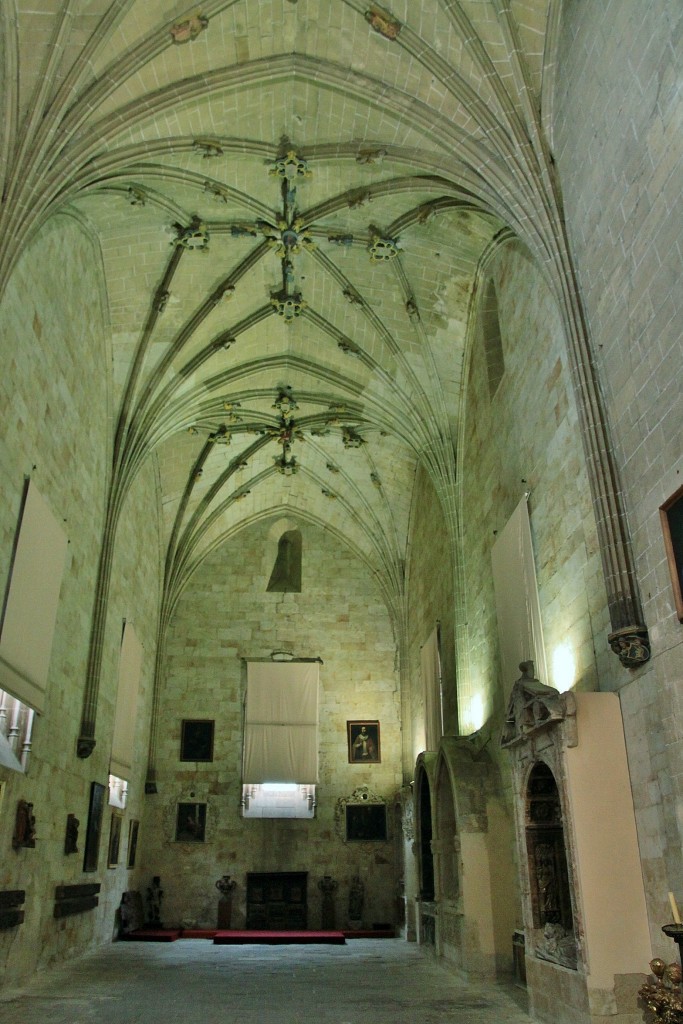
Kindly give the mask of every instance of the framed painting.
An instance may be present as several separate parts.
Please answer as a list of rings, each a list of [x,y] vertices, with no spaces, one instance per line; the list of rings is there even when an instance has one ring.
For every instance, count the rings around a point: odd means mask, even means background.
[[[103,810],[107,797],[108,787],[95,781],[91,784],[83,867],[83,872],[95,872],[97,868],[101,835]]]
[[[175,842],[204,842],[206,830],[206,813],[207,807],[206,803],[178,803],[177,808]]]
[[[139,827],[139,820],[131,820],[129,826],[127,861],[127,866],[129,869],[134,867],[135,865],[138,837]]]
[[[346,807],[346,841],[387,841],[387,823],[386,804],[354,804],[348,803]]]
[[[214,731],[214,720],[183,720],[181,727],[181,745],[180,760],[195,762],[213,762]]]
[[[122,815],[114,810],[111,815],[108,855],[108,859],[107,864],[109,868],[113,868],[117,866],[119,862],[121,834],[122,826]]]
[[[348,757],[349,763],[359,764],[380,763],[381,759],[380,742],[380,723],[376,721],[347,721]]]

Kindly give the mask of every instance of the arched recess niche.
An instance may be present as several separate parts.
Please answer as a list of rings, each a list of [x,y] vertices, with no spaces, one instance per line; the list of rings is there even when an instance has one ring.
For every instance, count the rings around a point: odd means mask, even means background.
[[[545,761],[539,760],[531,768],[527,779],[525,809],[525,835],[530,885],[530,897],[534,926],[553,935],[557,943],[554,959],[565,967],[576,969],[576,950],[573,926],[572,902],[561,797],[553,772]]]
[[[415,780],[416,792],[416,837],[418,868],[419,894],[418,898],[421,903],[431,903],[435,897],[435,887],[434,864],[432,848],[433,832],[432,806],[431,795],[431,785],[426,765],[418,763]]]
[[[609,1005],[615,1024],[630,1019],[632,1003],[620,995],[624,976],[639,974],[652,952],[619,696],[610,692],[560,692],[535,679],[533,662],[524,662],[510,697],[500,744],[510,752],[524,926],[527,987],[532,1014],[555,1024],[584,1024],[604,1017],[600,1008]]]
[[[436,888],[441,899],[453,901],[458,898],[460,890],[460,844],[456,819],[455,796],[446,758],[442,756],[438,761],[435,792],[435,816],[439,854],[438,859],[438,884]]]
[[[518,896],[511,866],[511,825],[496,793],[500,790],[494,765],[486,752],[478,749],[469,739],[444,737],[437,752],[423,752],[417,759],[415,777],[416,856],[418,861],[419,894],[416,903],[417,941],[435,944],[437,954],[448,959],[469,976],[493,978],[504,972],[511,955],[510,938],[513,930]]]
[[[444,737],[439,747],[433,771],[434,836],[432,850],[434,855],[437,952],[451,961],[469,977],[495,978],[509,973],[511,955],[510,940],[518,913],[519,895],[512,864],[512,824],[500,798],[501,786],[496,767],[487,752],[469,738]]]
[[[264,554],[265,559],[264,576],[268,580],[267,591],[271,593],[300,593],[302,585],[302,536],[298,525],[288,517],[277,520],[270,528]]]

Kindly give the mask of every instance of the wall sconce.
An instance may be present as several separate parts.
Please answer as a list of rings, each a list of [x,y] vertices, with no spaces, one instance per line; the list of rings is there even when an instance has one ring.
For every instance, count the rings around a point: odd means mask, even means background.
[[[469,715],[470,719],[470,723],[473,731],[477,731],[483,726],[485,718],[483,695],[478,693],[473,695],[470,701]]]
[[[563,643],[555,647],[552,658],[552,670],[553,684],[559,692],[564,693],[572,687],[576,678],[576,666],[574,654],[571,646],[567,643]]]

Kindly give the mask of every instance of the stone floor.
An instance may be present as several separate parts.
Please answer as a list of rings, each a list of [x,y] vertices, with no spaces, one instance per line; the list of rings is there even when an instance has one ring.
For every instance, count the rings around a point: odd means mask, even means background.
[[[351,940],[344,946],[215,946],[207,940],[180,940],[172,944],[117,943],[99,953],[34,976],[27,988],[0,994],[0,1024],[231,1024],[440,1024],[529,1024],[531,1019],[524,1011],[524,992],[512,987],[466,985],[447,967],[402,940]]]

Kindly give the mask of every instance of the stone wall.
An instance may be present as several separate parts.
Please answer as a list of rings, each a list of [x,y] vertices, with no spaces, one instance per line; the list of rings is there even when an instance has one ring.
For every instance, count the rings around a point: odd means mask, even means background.
[[[504,365],[503,377],[491,396],[481,322],[477,322],[469,356],[461,459],[462,577],[464,585],[462,634],[467,644],[458,650],[460,713],[463,733],[472,733],[475,748],[485,745],[500,777],[501,805],[494,810],[499,822],[491,845],[501,865],[516,862],[509,756],[499,748],[502,722],[513,680],[501,677],[491,555],[495,539],[527,491],[547,663],[551,678],[541,680],[552,685],[553,650],[560,644],[569,644],[576,666],[574,684],[577,689],[598,689],[601,675],[612,670],[607,640],[609,625],[595,529],[559,313],[542,275],[519,244],[507,243],[485,269],[496,290]],[[507,892],[497,886],[497,914],[506,913],[513,928],[522,926],[517,872],[507,879]],[[497,949],[500,959],[511,950]]]
[[[0,889],[26,889],[25,924],[0,933],[0,975],[16,980],[42,966],[111,940],[120,893],[128,886],[125,866],[107,870],[109,811],[105,810],[98,871],[82,873],[90,781],[107,784],[122,618],[133,619],[146,652],[139,706],[138,731],[141,755],[130,784],[130,802],[124,821],[122,856],[125,852],[128,819],[138,815],[144,775],[152,646],[155,635],[159,553],[155,478],[148,468],[140,474],[124,509],[112,580],[112,604],[107,629],[96,749],[91,758],[81,762],[76,754],[111,442],[106,300],[98,248],[79,221],[63,215],[50,222],[21,260],[0,308],[0,389],[10,388],[0,399],[7,412],[0,420],[0,454],[6,500],[0,507],[0,586],[6,587],[24,477],[31,477],[64,527],[69,541],[50,667],[45,713],[36,720],[27,774],[0,768],[4,791],[0,808]],[[53,917],[55,885],[101,882],[100,906],[94,911],[57,921]],[[36,847],[15,851],[11,844],[18,800],[33,802],[36,821]],[[80,820],[79,853],[67,856],[64,852],[66,817],[71,812]]]
[[[644,4],[601,2],[566,4],[562,24],[555,98],[554,149],[564,197],[571,242],[619,464],[645,616],[652,645],[652,662],[638,673],[623,669],[614,680],[622,701],[644,873],[652,917],[652,933],[661,955],[670,957],[669,944],[662,947],[661,924],[668,920],[667,890],[683,895],[683,865],[681,861],[683,786],[683,725],[680,704],[683,627],[676,618],[658,511],[660,505],[683,484],[683,395],[681,381],[681,216],[680,45],[683,11],[673,0]]]
[[[321,926],[318,881],[327,873],[337,880],[337,926],[347,926],[349,880],[358,873],[366,885],[364,924],[396,922],[397,867],[401,836],[394,808],[401,781],[400,704],[395,644],[387,611],[368,571],[346,548],[315,526],[300,524],[303,546],[302,593],[266,593],[275,554],[272,519],[251,526],[213,552],[196,572],[181,599],[169,632],[165,677],[161,696],[157,768],[158,794],[147,798],[143,862],[147,875],[160,875],[165,892],[163,915],[166,922],[216,927],[217,879],[228,872],[238,883],[233,906],[233,926],[244,926],[246,873],[250,871],[308,871],[309,928]],[[314,820],[244,820],[241,813],[242,706],[245,684],[243,659],[268,658],[273,650],[289,649],[296,657],[320,657],[319,778]],[[389,842],[346,842],[334,819],[338,803],[362,786],[388,803]],[[181,722],[186,719],[215,719],[214,761],[205,765],[179,762]],[[381,732],[381,763],[362,766],[348,762],[347,727],[348,720],[379,720]],[[176,803],[193,799],[207,802],[210,826],[205,844],[175,842]]]
[[[542,276],[520,246],[511,243],[499,252],[486,271],[494,281],[498,300],[505,371],[496,392],[490,398],[484,347],[480,332],[473,338],[466,395],[464,441],[461,459],[462,495],[464,603],[468,642],[467,661],[463,656],[461,718],[465,733],[481,725],[476,713],[477,699],[483,703],[483,718],[499,727],[505,698],[515,680],[501,679],[491,557],[493,545],[519,501],[527,494],[549,678],[541,681],[553,685],[553,652],[560,643],[570,645],[576,666],[574,685],[580,689],[597,689],[615,660],[607,649],[608,617],[594,520],[558,310]]]
[[[424,734],[424,697],[420,668],[421,648],[431,635],[436,623],[440,622],[444,724],[445,734],[457,734],[457,700],[455,670],[455,611],[453,565],[447,528],[439,500],[425,469],[419,468],[416,474],[407,563],[408,636],[407,640],[408,666],[403,678],[410,692],[405,706],[409,709],[411,733],[413,740],[413,762],[423,748]]]

